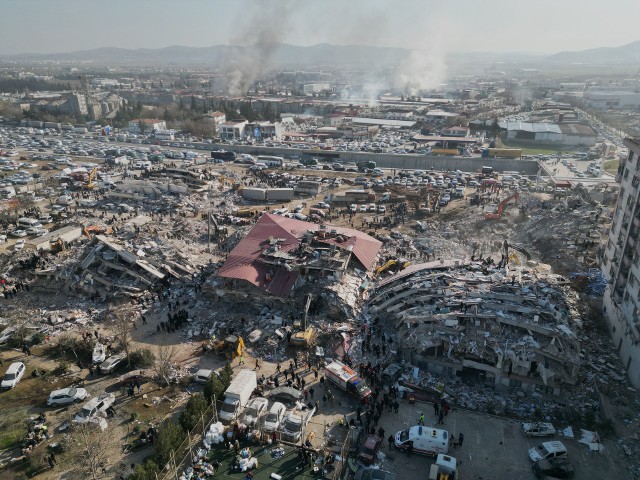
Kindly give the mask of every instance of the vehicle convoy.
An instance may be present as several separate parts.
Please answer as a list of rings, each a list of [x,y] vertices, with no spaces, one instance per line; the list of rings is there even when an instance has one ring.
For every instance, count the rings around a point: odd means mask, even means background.
[[[554,426],[550,423],[537,422],[535,423],[525,423],[527,422],[521,424],[521,430],[525,436],[529,436],[532,437],[536,436],[540,437],[549,436],[553,436],[556,432]]]
[[[455,480],[458,478],[457,473],[457,459],[448,455],[438,454],[435,463],[430,467],[429,480]]]
[[[219,416],[220,420],[224,423],[228,423],[237,419],[242,409],[248,402],[257,385],[257,376],[255,371],[243,369],[239,371],[237,376],[233,380],[227,389],[224,394],[224,401],[220,409]]]
[[[412,445],[412,451],[421,454],[434,456],[440,454],[448,454],[449,433],[445,430],[422,426],[414,426],[404,430],[400,431],[396,433],[394,442],[396,447],[405,451]]]
[[[325,367],[325,377],[346,392],[358,398],[363,401],[371,395],[371,390],[364,381],[364,380],[357,375],[356,372],[349,367],[338,361],[334,361]]]

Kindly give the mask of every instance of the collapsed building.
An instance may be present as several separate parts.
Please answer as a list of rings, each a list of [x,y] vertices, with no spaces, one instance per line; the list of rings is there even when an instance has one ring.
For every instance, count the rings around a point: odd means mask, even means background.
[[[573,328],[574,320],[563,290],[566,280],[556,275],[544,275],[532,270],[521,269],[504,274],[497,270],[486,271],[479,263],[464,264],[459,261],[439,261],[414,265],[376,283],[369,300],[369,314],[391,323],[398,334],[404,360],[436,374],[475,379],[500,387],[520,387],[524,390],[536,391],[558,395],[565,386],[576,385],[581,357],[579,341]]]
[[[321,280],[335,287],[356,283],[356,290],[363,290],[370,283],[367,274],[374,266],[382,243],[370,236],[357,230],[301,221],[265,212],[245,237],[236,246],[218,272],[219,286],[226,294],[243,296],[276,297],[283,300],[290,296],[291,292],[304,284]]]

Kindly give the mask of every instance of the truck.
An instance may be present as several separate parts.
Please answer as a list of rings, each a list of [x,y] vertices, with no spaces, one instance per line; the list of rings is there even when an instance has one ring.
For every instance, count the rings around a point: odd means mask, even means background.
[[[374,161],[359,161],[361,162],[357,162],[357,167],[359,172],[364,172],[368,170],[372,170],[376,168],[377,166],[376,162]]]
[[[488,151],[489,157],[515,158],[522,158],[522,149],[514,148],[489,148]]]
[[[244,369],[239,371],[237,376],[233,380],[227,389],[224,394],[224,401],[220,409],[219,416],[220,420],[224,423],[230,423],[237,419],[242,409],[248,402],[257,385],[257,376],[255,371]]]
[[[283,440],[296,443],[301,439],[304,429],[311,419],[316,410],[314,406],[311,410],[304,410],[297,412],[293,412],[286,416],[282,425],[281,432]]]
[[[364,381],[364,380],[357,375],[355,371],[346,365],[339,361],[336,360],[325,366],[325,372],[326,378],[348,393],[363,401],[371,395],[371,390]]]
[[[304,156],[300,159],[300,163],[305,166],[315,166],[319,164],[319,162],[317,158],[313,157],[304,157]]]
[[[449,436],[448,431],[424,426],[417,425],[396,433],[394,439],[394,444],[398,449],[405,450],[411,445],[414,452],[426,455],[436,456],[439,454],[448,454]]]

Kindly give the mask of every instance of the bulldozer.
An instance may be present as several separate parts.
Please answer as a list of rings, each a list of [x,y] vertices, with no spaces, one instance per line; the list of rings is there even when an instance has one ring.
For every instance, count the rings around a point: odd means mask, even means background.
[[[234,335],[230,335],[225,338],[218,340],[212,340],[212,350],[230,361],[241,355],[245,348],[244,342],[242,338]]]

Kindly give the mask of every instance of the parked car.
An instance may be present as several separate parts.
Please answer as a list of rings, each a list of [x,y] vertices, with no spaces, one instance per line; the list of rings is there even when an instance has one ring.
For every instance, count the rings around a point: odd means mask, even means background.
[[[108,357],[103,363],[99,364],[98,369],[100,373],[104,374],[108,374],[113,372],[122,362],[126,358],[126,354],[119,354]]]
[[[14,251],[20,251],[24,249],[25,245],[25,240],[21,239],[19,241],[18,239],[14,245]]]
[[[265,418],[263,425],[263,430],[267,432],[272,432],[278,430],[283,419],[286,411],[285,405],[279,402],[274,402],[271,408]]]
[[[536,437],[534,436],[542,437],[555,435],[556,431],[554,427],[551,423],[541,423],[543,422],[529,423],[526,422],[521,424],[521,430],[525,436]]]
[[[8,367],[2,380],[0,386],[3,389],[11,389],[15,387],[19,382],[23,376],[26,370],[25,364],[21,362],[14,362]]]
[[[211,377],[214,372],[213,370],[209,369],[199,369],[195,374],[193,378],[195,382],[204,384],[208,382],[209,378]]]
[[[88,401],[74,418],[74,422],[83,424],[89,422],[92,417],[101,416],[107,416],[106,410],[114,404],[115,400],[115,395],[112,393],[105,393]]]
[[[383,439],[379,436],[375,434],[370,434],[366,438],[357,455],[357,457],[360,461],[366,465],[371,465],[376,461],[376,457],[378,452],[381,447]]]
[[[47,406],[54,406],[65,405],[73,403],[84,400],[88,395],[86,389],[82,388],[65,388],[63,389],[55,390],[51,392],[47,401]]]
[[[538,478],[545,477],[550,477],[560,479],[572,478],[574,476],[575,472],[574,468],[568,459],[560,457],[562,458],[544,459],[540,460],[534,463],[532,467],[533,472]]]

